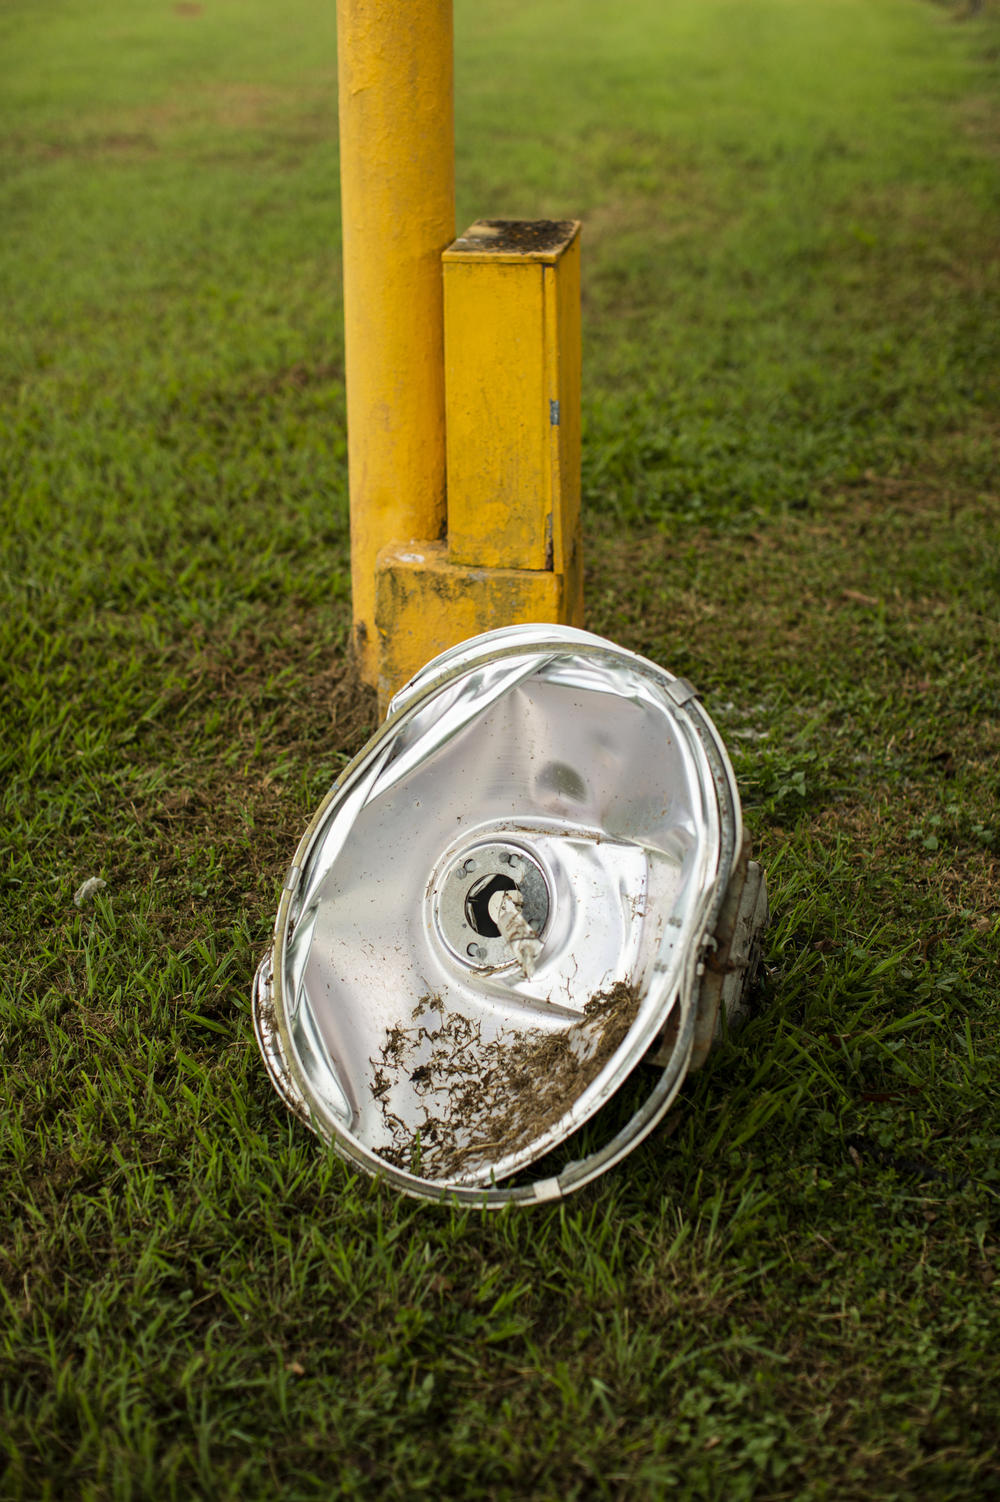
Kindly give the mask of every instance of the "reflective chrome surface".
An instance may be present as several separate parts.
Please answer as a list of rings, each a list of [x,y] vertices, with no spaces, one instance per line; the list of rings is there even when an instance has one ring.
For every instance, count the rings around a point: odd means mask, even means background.
[[[258,1042],[284,1101],[350,1160],[413,1194],[495,1203],[565,1194],[622,1157],[655,1125],[685,1077],[694,1035],[701,961],[740,851],[738,793],[725,750],[689,684],[589,633],[546,625],[513,627],[476,638],[434,660],[393,700],[386,723],[333,787],[299,845],[279,906],[274,946],[258,972],[254,1008]],[[548,1179],[502,1187],[591,1118],[652,1049],[660,1066],[631,1122],[599,1151]]]

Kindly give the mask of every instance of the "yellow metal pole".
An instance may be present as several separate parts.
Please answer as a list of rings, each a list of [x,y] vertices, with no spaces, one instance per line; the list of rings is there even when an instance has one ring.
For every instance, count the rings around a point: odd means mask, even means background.
[[[477,221],[443,254],[449,561],[480,566],[566,572],[578,540],[580,508],[580,394],[581,347],[579,221]]]
[[[446,467],[441,253],[455,237],[452,0],[338,0],[339,109],[354,642],[360,676],[374,685],[378,672],[375,608],[376,556],[385,545],[441,538],[445,530]]]

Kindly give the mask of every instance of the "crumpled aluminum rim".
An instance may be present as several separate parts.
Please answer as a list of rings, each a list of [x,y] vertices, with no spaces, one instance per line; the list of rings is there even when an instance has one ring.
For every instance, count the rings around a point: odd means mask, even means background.
[[[742,829],[737,786],[724,745],[690,685],[651,662],[589,633],[552,625],[522,625],[487,633],[440,655],[419,672],[393,699],[386,721],[330,789],[302,837],[282,891],[276,919],[274,945],[259,967],[254,986],[254,1031],[271,1079],[286,1105],[353,1166],[384,1179],[403,1192],[419,1198],[491,1207],[560,1198],[589,1182],[619,1162],[651,1132],[669,1108],[685,1077],[692,1050],[703,949],[711,936],[740,847]],[[357,1137],[336,1124],[290,1035],[284,970],[288,937],[302,876],[323,833],[329,829],[387,742],[443,691],[483,666],[535,652],[540,664],[559,654],[616,663],[645,675],[668,697],[678,724],[684,724],[701,753],[718,811],[718,849],[715,876],[706,895],[697,940],[686,947],[676,996],[665,998],[663,1013],[674,1032],[668,1059],[627,1124],[599,1149],[562,1168],[557,1175],[516,1184],[467,1184],[423,1177],[387,1161]],[[634,1068],[633,1063],[614,1084],[615,1091]]]

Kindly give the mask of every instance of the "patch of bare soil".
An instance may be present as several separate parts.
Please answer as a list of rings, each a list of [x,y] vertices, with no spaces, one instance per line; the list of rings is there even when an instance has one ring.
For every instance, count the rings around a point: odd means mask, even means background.
[[[329,784],[374,731],[377,721],[375,693],[360,682],[348,658],[317,660],[308,623],[272,634],[263,621],[231,639],[176,644],[157,664],[161,677],[173,672],[176,688],[167,696],[157,725],[152,725],[134,742],[135,781],[127,778],[114,821],[108,821],[101,845],[87,856],[117,890],[145,888],[153,872],[163,905],[149,917],[175,945],[203,932],[207,916],[205,898],[190,891],[208,851],[224,883],[212,888],[212,911],[225,899],[224,885],[235,898],[252,890],[274,891],[314,806],[315,795],[307,789],[325,771]],[[143,771],[161,756],[171,775],[147,781]]]
[[[337,739],[336,744],[348,754],[354,755],[371,736],[377,725],[376,691],[362,683],[351,664],[346,663],[327,673],[327,704],[331,721],[331,728]]]
[[[901,872],[919,869],[921,848],[912,832],[927,812],[927,798],[921,787],[900,793],[899,789],[873,788],[866,783],[859,786],[855,797],[843,797],[836,805],[819,810],[808,823],[807,832],[821,843],[832,847],[839,839],[840,858],[854,871],[857,888],[873,893],[884,887],[887,911],[896,894],[895,887]],[[982,848],[945,829],[944,837],[955,844],[949,861],[920,877],[911,877],[937,892],[939,921],[941,925],[987,932],[992,928],[1000,911],[1000,860],[989,848]],[[934,940],[934,934],[922,936],[921,947]]]
[[[951,610],[951,583],[942,587],[926,564],[936,550],[954,572],[963,565],[963,547],[972,568],[986,519],[995,513],[996,498],[958,494],[945,483],[928,483],[917,476],[889,477],[867,474],[857,493],[841,493],[825,512],[760,521],[756,530],[723,536],[709,528],[686,532],[682,548],[668,535],[643,536],[597,531],[589,544],[587,569],[588,627],[663,661],[664,642],[676,641],[708,662],[732,659],[745,677],[747,665],[798,663],[865,648],[873,610],[907,630],[924,631],[935,614]],[[927,586],[918,590],[914,580],[927,577]]]

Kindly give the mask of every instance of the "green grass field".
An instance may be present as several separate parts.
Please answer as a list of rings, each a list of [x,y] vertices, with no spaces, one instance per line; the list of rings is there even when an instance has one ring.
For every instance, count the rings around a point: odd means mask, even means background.
[[[667,1124],[615,1171],[564,1205],[485,1217],[413,1204],[349,1173],[282,1109],[255,1054],[248,997],[288,860],[313,808],[375,721],[343,670],[349,603],[333,0],[4,0],[0,7],[0,464],[4,525],[0,580],[1,954],[0,1496],[4,1498],[484,1498],[903,1499],[1000,1497],[1000,1002],[1000,491],[996,474],[1000,408],[1000,13],[918,0],[456,0],[458,215],[584,218],[587,624],[696,681],[732,750],[775,912],[753,1019],[686,1087]],[[81,912],[72,893],[90,875],[108,884]]]

